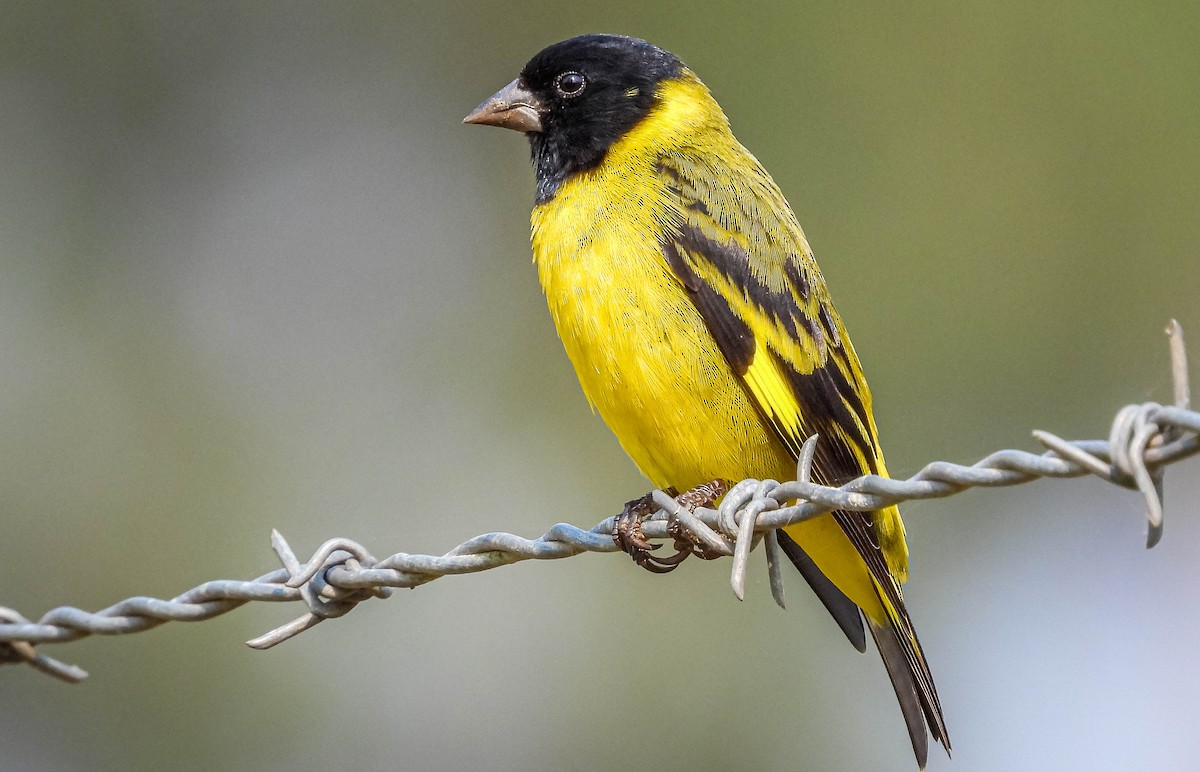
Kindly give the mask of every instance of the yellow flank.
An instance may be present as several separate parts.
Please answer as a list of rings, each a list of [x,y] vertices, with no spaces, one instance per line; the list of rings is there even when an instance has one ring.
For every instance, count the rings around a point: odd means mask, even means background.
[[[807,344],[784,331],[788,321],[769,316],[721,272],[696,266],[697,275],[720,293],[731,309],[748,322],[757,345],[743,379],[730,366],[677,275],[664,257],[662,239],[688,218],[678,191],[658,166],[659,159],[672,155],[747,172],[731,184],[748,186],[736,194],[770,205],[772,218],[748,218],[744,211],[713,211],[705,227],[712,237],[759,255],[777,244],[802,252],[797,259],[812,262],[810,249],[788,206],[754,158],[732,137],[726,118],[703,84],[685,69],[683,77],[660,84],[657,104],[646,117],[610,147],[601,165],[566,178],[550,200],[533,208],[532,244],[539,277],[559,333],[586,396],[639,468],[657,486],[685,489],[716,477],[737,481],[745,477],[793,479],[796,459],[777,432],[803,439],[805,418],[782,367],[806,374],[825,364],[842,369],[859,389],[869,417],[870,399],[847,335],[834,314],[832,335],[817,330]],[[885,624],[896,612],[885,607],[869,569],[840,526],[829,515],[785,529],[837,586],[877,624]],[[902,582],[907,570],[907,551],[898,512],[893,508],[876,514],[878,540],[893,575]],[[808,297],[793,297],[815,320],[827,293],[813,263]],[[783,286],[783,260],[769,265],[765,257],[758,277],[768,286]],[[875,467],[886,475],[872,422],[861,430],[871,438]],[[835,334],[848,359],[834,363],[829,352]],[[870,470],[868,459],[861,458],[863,472]]]

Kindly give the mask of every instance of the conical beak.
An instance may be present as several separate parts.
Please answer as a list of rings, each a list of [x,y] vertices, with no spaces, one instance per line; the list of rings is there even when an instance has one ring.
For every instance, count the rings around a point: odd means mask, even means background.
[[[516,79],[488,99],[463,119],[463,123],[495,126],[528,133],[542,131],[541,114],[543,107],[535,95],[519,84],[519,79]]]

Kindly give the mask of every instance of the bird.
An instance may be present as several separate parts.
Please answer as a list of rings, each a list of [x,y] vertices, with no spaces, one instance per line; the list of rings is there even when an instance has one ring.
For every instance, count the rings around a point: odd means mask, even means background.
[[[782,192],[759,161],[733,135],[727,117],[699,77],[672,53],[635,37],[590,33],[550,45],[531,58],[516,78],[464,118],[464,123],[507,128],[527,135],[536,184],[530,227],[534,263],[557,331],[588,401],[609,427],[629,457],[654,486],[673,491],[695,489],[708,481],[794,478],[801,446],[810,435],[819,435],[811,473],[815,482],[836,486],[865,474],[887,475],[864,372],[803,231]],[[929,735],[950,753],[951,745],[934,680],[900,590],[908,575],[908,550],[899,510],[894,505],[872,512],[836,511],[777,530],[780,545],[855,648],[866,652],[865,620],[895,691],[919,767],[926,767]]]

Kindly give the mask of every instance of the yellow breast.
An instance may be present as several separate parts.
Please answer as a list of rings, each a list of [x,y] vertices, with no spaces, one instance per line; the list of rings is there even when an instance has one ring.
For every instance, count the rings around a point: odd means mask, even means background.
[[[750,401],[662,254],[661,235],[679,215],[653,164],[679,138],[678,126],[725,118],[707,114],[704,101],[677,92],[609,150],[603,165],[565,180],[551,200],[533,209],[532,239],[535,262],[553,319],[585,394],[642,472],[656,485],[685,489],[712,478],[789,477],[793,461]],[[685,80],[673,88],[705,88],[696,81]]]

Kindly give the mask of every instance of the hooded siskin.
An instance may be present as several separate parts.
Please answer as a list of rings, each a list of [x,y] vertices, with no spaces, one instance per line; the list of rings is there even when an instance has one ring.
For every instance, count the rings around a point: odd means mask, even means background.
[[[642,40],[614,35],[587,35],[549,46],[527,63],[520,76],[465,120],[521,130],[529,139],[538,184],[531,225],[534,259],[555,325],[587,398],[641,471],[657,486],[684,490],[714,479],[792,479],[804,438],[819,433],[813,478],[834,486],[867,473],[887,475],[863,371],[798,222],[771,176],[732,135],[728,120],[703,83],[677,57]],[[927,761],[928,733],[950,750],[938,694],[899,588],[908,575],[908,554],[899,511],[891,507],[871,513],[839,511],[780,530],[780,544],[853,644],[865,652],[864,618],[880,652],[900,704],[920,767]]]

